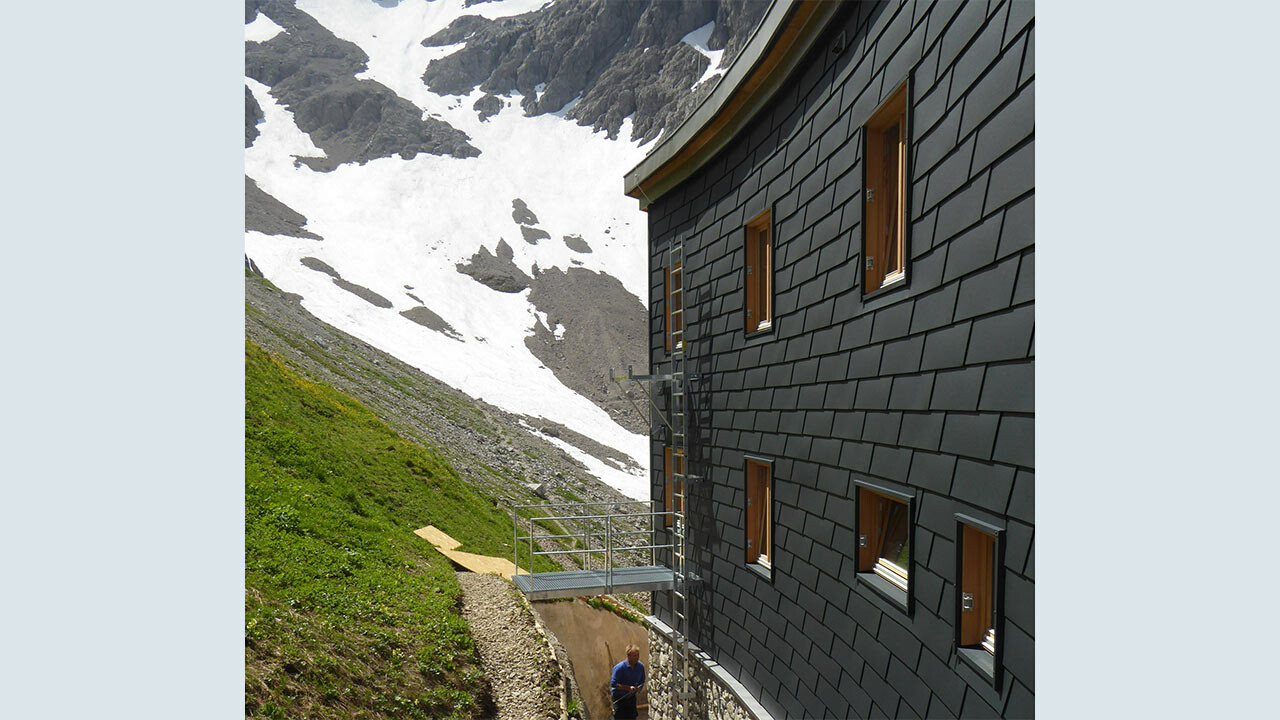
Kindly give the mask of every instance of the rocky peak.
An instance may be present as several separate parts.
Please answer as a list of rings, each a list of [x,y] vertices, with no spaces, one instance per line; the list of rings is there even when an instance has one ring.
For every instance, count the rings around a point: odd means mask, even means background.
[[[581,99],[565,116],[616,137],[624,117],[633,116],[632,140],[648,141],[681,122],[710,90],[712,83],[699,84],[696,92],[689,92],[710,62],[681,39],[691,31],[715,21],[709,49],[726,49],[725,58],[735,57],[769,4],[761,0],[582,0],[578,2],[561,2],[532,13],[493,20],[464,14],[444,30],[422,41],[428,47],[466,42],[464,49],[430,63],[422,79],[434,93],[465,94],[477,87],[492,95],[522,94],[522,107],[528,116],[558,112],[575,99]]]
[[[437,118],[423,118],[420,110],[380,82],[354,77],[367,68],[368,56],[356,44],[340,39],[305,12],[296,9],[293,0],[246,0],[247,22],[261,12],[287,31],[266,42],[246,42],[245,75],[271,87],[271,94],[293,112],[298,127],[309,134],[316,146],[326,151],[326,158],[300,158],[316,170],[329,170],[347,161],[360,163],[397,154],[409,160],[421,152],[463,158],[477,156],[480,151],[468,143],[469,136]],[[246,103],[246,142],[251,142],[250,115],[255,107]]]

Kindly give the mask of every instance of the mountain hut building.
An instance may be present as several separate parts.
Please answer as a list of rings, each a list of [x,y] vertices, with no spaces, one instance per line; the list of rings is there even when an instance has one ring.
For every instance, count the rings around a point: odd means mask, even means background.
[[[1034,711],[1034,3],[1027,0],[875,2],[774,1],[747,46],[704,103],[625,177],[625,190],[648,212],[651,370],[660,410],[652,420],[652,499],[677,515],[664,532],[675,547],[663,561],[677,573],[673,589],[652,594],[650,717],[1033,717]],[[689,693],[672,677],[688,661]]]

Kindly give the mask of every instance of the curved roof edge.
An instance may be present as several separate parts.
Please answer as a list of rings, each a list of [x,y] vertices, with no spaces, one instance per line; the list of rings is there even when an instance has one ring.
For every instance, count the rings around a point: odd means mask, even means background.
[[[668,192],[714,157],[768,102],[816,41],[821,31],[840,8],[840,3],[827,0],[774,0],[749,41],[712,92],[676,130],[659,144],[636,166],[624,175],[624,194],[639,199],[642,210]]]

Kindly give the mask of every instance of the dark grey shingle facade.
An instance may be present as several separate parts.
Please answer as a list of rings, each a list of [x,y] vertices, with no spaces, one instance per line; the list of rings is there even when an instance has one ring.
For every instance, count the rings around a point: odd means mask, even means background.
[[[677,232],[685,239],[688,367],[703,377],[691,386],[693,411],[689,471],[706,479],[690,489],[693,562],[699,577],[691,639],[729,669],[778,717],[1030,717],[1034,703],[1034,5],[1027,1],[921,2],[851,3],[836,16],[799,68],[747,127],[706,165],[649,206],[652,368],[664,372],[663,254]],[[909,76],[909,281],[866,299],[860,286],[862,190],[861,126],[889,94]],[[1003,527],[1002,675],[998,689],[958,657],[955,640],[957,512]],[[854,493],[859,480],[909,493],[915,498],[911,610],[908,614],[855,577]],[[775,234],[775,319],[772,333],[746,338],[743,329],[743,225],[769,207]],[[744,564],[744,454],[773,461],[774,570],[770,580]],[[670,622],[665,593],[655,593],[655,613]],[[664,441],[652,443],[653,467],[662,468]],[[842,32],[849,47],[837,56],[830,48]],[[653,497],[663,498],[661,472],[654,476]]]

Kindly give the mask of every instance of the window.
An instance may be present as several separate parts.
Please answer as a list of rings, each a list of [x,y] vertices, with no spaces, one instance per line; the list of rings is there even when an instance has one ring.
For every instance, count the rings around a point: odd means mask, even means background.
[[[864,127],[865,184],[863,226],[864,293],[870,293],[905,280],[906,272],[907,128],[906,100],[907,88],[905,83],[877,110]]]
[[[746,548],[746,562],[756,564],[766,569],[771,569],[772,554],[771,467],[770,462],[747,459],[746,464],[746,513],[747,517]]]
[[[677,482],[674,476],[676,472],[684,476],[684,457],[683,452],[673,454],[673,449],[669,446],[665,448],[664,467],[665,481],[664,485],[665,503],[663,507],[664,511],[682,512],[684,487],[683,478]],[[664,515],[664,527],[671,527],[675,518],[671,515]],[[682,497],[678,507],[673,501],[673,487]]]
[[[857,567],[859,576],[884,595],[905,607],[909,607],[910,589],[912,510],[910,500],[905,497],[896,497],[860,486],[857,493],[857,522],[858,552]]]
[[[748,334],[772,329],[772,289],[771,212],[767,210],[745,226],[745,257],[744,271],[745,275],[745,330]]]
[[[999,585],[1000,556],[999,529],[963,515],[957,515],[958,544],[957,553],[957,572],[959,579],[959,590],[956,602],[956,640],[960,656],[993,679],[998,666]]]
[[[664,292],[666,299],[666,330],[665,350],[683,349],[683,327],[682,270],[681,263],[676,262],[673,266],[669,266],[664,274]]]

